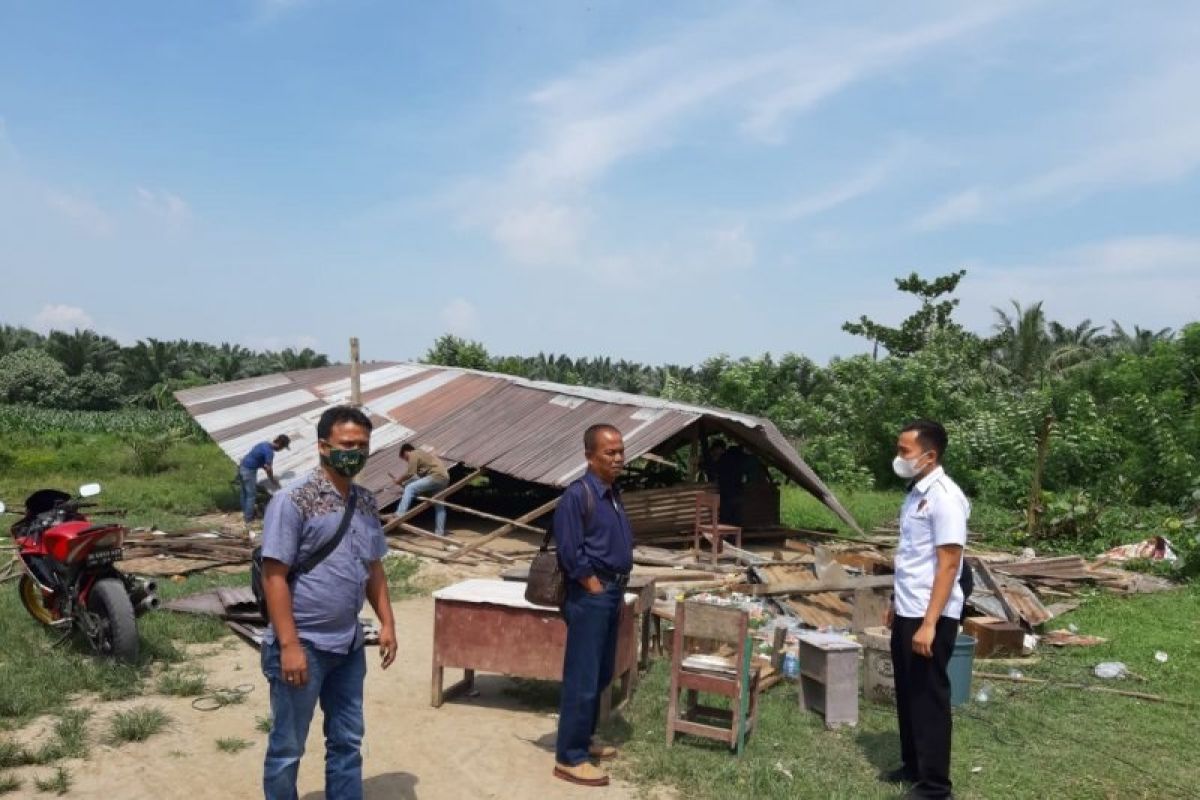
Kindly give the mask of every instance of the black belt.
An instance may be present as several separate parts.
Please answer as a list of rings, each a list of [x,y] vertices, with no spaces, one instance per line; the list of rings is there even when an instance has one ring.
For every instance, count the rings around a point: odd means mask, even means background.
[[[625,588],[628,584],[630,576],[628,573],[616,573],[602,568],[596,567],[593,572],[597,577],[606,583],[616,584],[620,588]]]

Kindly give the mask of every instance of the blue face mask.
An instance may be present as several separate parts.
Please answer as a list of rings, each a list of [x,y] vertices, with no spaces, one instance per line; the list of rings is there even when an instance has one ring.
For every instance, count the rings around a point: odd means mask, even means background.
[[[369,448],[339,449],[331,446],[328,455],[321,454],[321,463],[343,477],[352,478],[365,468],[369,454]]]

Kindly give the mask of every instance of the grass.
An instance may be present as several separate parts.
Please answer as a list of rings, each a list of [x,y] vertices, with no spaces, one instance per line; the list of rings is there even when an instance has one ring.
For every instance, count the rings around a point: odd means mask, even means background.
[[[270,716],[261,716],[256,718],[255,728],[259,733],[269,734],[272,729],[273,721]]]
[[[161,694],[179,697],[195,697],[203,694],[207,688],[207,677],[203,671],[193,668],[186,668],[179,670],[173,670],[169,669],[161,675],[157,683],[157,691]]]
[[[4,436],[0,449],[7,455],[0,463],[6,465],[0,472],[0,499],[14,509],[33,490],[53,486],[70,492],[84,482],[99,481],[104,489],[99,499],[104,508],[127,510],[124,522],[132,527],[150,525],[166,529],[187,527],[190,517],[221,510],[237,510],[239,501],[231,482],[235,468],[213,441],[188,438],[172,443],[162,459],[161,470],[152,476],[141,475],[129,443],[131,434],[55,431],[48,434],[17,434]]]
[[[0,730],[20,727],[37,715],[60,711],[75,695],[92,694],[106,700],[123,699],[140,695],[144,691],[150,664],[155,662],[178,663],[185,660],[186,654],[180,645],[184,643],[210,643],[228,635],[228,630],[219,620],[191,615],[157,612],[145,615],[138,620],[141,643],[141,664],[135,668],[96,658],[83,646],[70,642],[56,648],[50,647],[58,636],[42,628],[26,614],[12,585],[0,585],[0,641],[4,642],[4,655],[0,661]],[[181,582],[161,581],[160,594],[164,600],[216,586],[245,584],[246,576],[242,573],[193,576]]]
[[[952,775],[957,798],[1189,798],[1200,779],[1200,766],[1193,757],[1196,709],[1055,687],[1060,682],[1102,683],[1090,674],[1096,662],[1121,660],[1147,681],[1121,683],[1119,687],[1200,703],[1200,585],[1178,591],[1138,597],[1099,596],[1051,625],[1060,628],[1074,622],[1082,632],[1108,637],[1107,645],[1039,652],[1039,664],[1021,668],[1025,675],[1055,682],[1041,687],[996,682],[989,685],[991,699],[987,704],[969,703],[955,711]],[[617,719],[602,733],[623,743],[622,775],[641,785],[670,784],[682,795],[699,800],[795,798],[895,798],[899,792],[876,781],[877,772],[898,765],[898,741],[893,708],[862,702],[858,728],[826,731],[817,716],[798,710],[795,684],[778,685],[762,697],[758,730],[751,737],[741,760],[717,743],[684,736],[671,749],[665,745],[668,664],[659,660],[639,687],[624,720]],[[1170,654],[1165,665],[1153,660],[1157,649]]]
[[[231,754],[239,752],[251,746],[252,742],[240,738],[232,737],[230,738],[223,738],[217,739],[215,743],[218,750],[222,752]]]
[[[14,775],[8,774],[0,774],[0,795],[9,794],[19,790],[23,785],[22,781]]]
[[[167,727],[171,718],[159,708],[148,706],[143,706],[114,714],[110,720],[109,742],[113,744],[144,741]]]
[[[874,528],[895,523],[905,494],[898,489],[889,491],[830,488],[864,531],[869,533]],[[796,528],[832,530],[843,535],[856,536],[855,532],[808,492],[796,486],[785,486],[781,494],[781,520],[785,525]],[[972,501],[971,530],[982,534],[990,541],[1007,542],[1010,533],[1021,524],[1021,514],[981,501]]]
[[[421,566],[419,559],[406,555],[389,555],[383,559],[384,570],[388,581],[390,600],[395,601],[404,597],[414,596],[424,592],[412,582]]]
[[[68,793],[73,782],[70,772],[61,766],[57,768],[52,776],[48,778],[35,778],[34,784],[39,791],[45,793],[54,793],[60,795],[64,795]]]

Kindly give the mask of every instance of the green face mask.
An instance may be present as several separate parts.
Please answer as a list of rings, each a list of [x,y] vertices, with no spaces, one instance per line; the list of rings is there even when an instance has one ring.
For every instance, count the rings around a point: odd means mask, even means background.
[[[321,455],[321,463],[327,466],[340,475],[351,479],[365,467],[369,454],[369,448],[353,449],[340,449],[331,447],[328,455]]]

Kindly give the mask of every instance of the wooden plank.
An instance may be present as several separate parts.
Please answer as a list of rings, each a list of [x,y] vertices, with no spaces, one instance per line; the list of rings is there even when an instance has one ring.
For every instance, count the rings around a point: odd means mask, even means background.
[[[447,555],[453,555],[462,551],[462,547],[444,537],[425,530],[408,523],[402,523],[401,529],[409,533],[423,537],[427,541],[436,543],[448,551]],[[516,559],[488,550],[478,550],[476,554],[506,563],[513,563]]]
[[[459,558],[475,551],[489,542],[514,530],[513,524],[507,523],[486,535],[480,539],[465,546],[459,553]],[[555,509],[562,495],[520,516],[512,522],[526,523],[538,518]]]
[[[432,507],[431,499],[445,499],[451,496],[466,486],[475,479],[485,473],[485,469],[481,468],[475,470],[468,475],[429,498],[419,502],[403,515],[393,519],[383,526],[383,533],[388,534],[426,510]]]
[[[545,535],[545,530],[519,521],[484,512],[468,507],[431,497],[428,502],[461,512],[489,520],[509,524],[515,527],[541,535]]]
[[[389,541],[389,547],[411,553],[415,555],[436,559],[444,563],[452,553],[424,547],[406,539],[392,537]],[[482,563],[473,557],[456,562],[462,564],[472,566]]]
[[[863,589],[888,588],[893,585],[894,576],[870,576],[841,580],[815,581],[807,583],[795,582],[786,582],[762,584],[742,584],[732,587],[733,591],[756,596],[765,596],[810,593],[852,591]]]
[[[973,567],[978,569],[984,584],[993,594],[1000,604],[1009,622],[1020,624],[1023,620],[1006,598],[997,581],[994,574],[985,562],[981,559],[973,557],[970,561]]]

